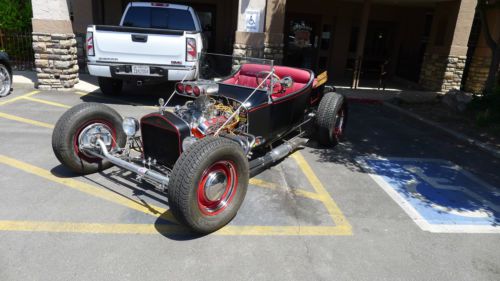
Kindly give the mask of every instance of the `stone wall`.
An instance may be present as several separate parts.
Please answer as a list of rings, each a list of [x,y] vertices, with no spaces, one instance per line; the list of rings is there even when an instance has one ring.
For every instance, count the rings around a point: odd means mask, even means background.
[[[446,92],[452,89],[460,89],[462,80],[463,73],[465,66],[466,56],[451,56],[426,53],[423,60],[420,77],[420,85],[427,90],[442,92]]]
[[[281,44],[264,43],[264,51],[263,49],[264,57],[265,59],[269,59],[274,60],[274,63],[278,65],[282,64],[283,58],[283,50],[284,44],[280,43]]]
[[[38,88],[45,90],[55,90],[67,88],[72,88],[75,84],[79,82],[78,75],[78,67],[76,42],[74,34],[59,34],[41,33],[33,32],[33,47],[35,54],[35,64],[38,80]]]
[[[242,44],[234,44],[233,53],[234,56],[250,57],[257,58],[261,58],[265,59],[274,60],[274,64],[277,65],[281,64],[283,60],[283,44],[278,44],[264,43],[264,46],[260,47],[256,47],[248,45]]]
[[[491,62],[491,56],[479,56],[475,55],[472,59],[470,63],[467,79],[465,86],[465,90],[475,93],[480,93],[484,90],[486,81],[488,76],[489,69]]]
[[[246,57],[263,58],[264,51],[264,47],[255,47],[250,45],[242,44],[234,44],[233,51],[233,55],[239,57]]]

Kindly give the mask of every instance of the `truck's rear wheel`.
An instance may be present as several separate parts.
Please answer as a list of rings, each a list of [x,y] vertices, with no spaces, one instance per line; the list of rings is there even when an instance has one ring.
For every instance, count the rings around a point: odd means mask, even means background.
[[[117,95],[121,94],[123,86],[123,81],[118,79],[111,78],[105,77],[99,77],[98,80],[99,86],[101,90],[102,93],[106,95]]]
[[[183,153],[174,166],[168,189],[169,206],[175,217],[193,230],[200,233],[209,233],[217,230],[227,224],[235,216],[243,201],[246,194],[249,177],[248,161],[241,148],[233,141],[220,137],[206,137],[192,145],[188,150]]]
[[[348,108],[343,96],[334,92],[329,92],[324,95],[319,105],[316,121],[318,132],[318,141],[325,146],[332,146],[338,144],[342,138],[344,133],[347,122]]]
[[[82,103],[71,108],[62,115],[55,126],[52,137],[52,144],[53,150],[58,160],[65,166],[76,173],[87,174],[97,172],[108,168],[113,164],[94,156],[90,155],[79,148],[81,144],[89,141],[91,137],[99,135],[103,141],[107,144],[107,148],[111,149],[117,146],[122,147],[125,145],[126,137],[121,127],[122,120],[121,116],[113,109],[105,105],[96,103]]]

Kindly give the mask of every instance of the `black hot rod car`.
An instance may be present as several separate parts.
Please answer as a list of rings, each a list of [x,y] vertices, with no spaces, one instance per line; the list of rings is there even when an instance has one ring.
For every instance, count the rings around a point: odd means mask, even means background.
[[[62,164],[75,172],[85,174],[97,172],[115,165],[135,173],[140,179],[144,179],[167,193],[169,208],[178,220],[196,232],[205,233],[213,232],[230,222],[237,212],[244,199],[250,177],[287,156],[306,141],[309,136],[316,135],[321,144],[331,146],[337,143],[345,128],[348,108],[343,97],[324,86],[326,75],[315,76],[313,71],[282,66],[273,66],[271,61],[231,57],[231,66],[227,68],[229,74],[209,79],[201,78],[204,72],[212,72],[221,66],[214,58],[215,66],[199,65],[199,80],[176,83],[175,94],[190,98],[183,106],[167,107],[171,99],[166,102],[160,99],[159,111],[144,116],[139,120],[132,118],[123,119],[116,111],[104,105],[95,103],[82,103],[68,110],[57,123],[53,132],[52,145],[56,156]]]

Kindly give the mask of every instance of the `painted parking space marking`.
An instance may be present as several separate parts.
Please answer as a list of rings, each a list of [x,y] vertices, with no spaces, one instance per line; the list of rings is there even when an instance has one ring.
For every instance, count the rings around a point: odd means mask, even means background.
[[[271,236],[275,235],[284,236],[313,236],[352,235],[352,228],[342,213],[314,173],[299,151],[292,155],[304,173],[318,195],[312,196],[312,192],[304,198],[314,199],[323,203],[335,225],[331,226],[266,226],[252,225],[248,226],[228,225],[213,234],[218,235],[238,235]],[[143,224],[116,224],[57,222],[20,221],[0,221],[0,230],[7,231],[16,231],[86,233],[146,234],[171,233],[169,234],[187,233],[183,226],[172,224],[163,225]],[[60,178],[53,175],[48,171],[24,162],[6,156],[0,155],[0,163],[46,179],[102,199],[116,203],[123,206],[171,221],[176,220],[168,213],[164,214],[167,210],[156,206],[146,205],[142,202],[137,201],[71,178]],[[270,187],[276,184],[260,180],[253,180],[260,185]]]
[[[30,97],[39,93],[39,91],[33,91],[26,94],[3,101],[0,102],[0,106],[11,103],[21,100],[27,97]]]
[[[25,100],[27,100],[35,102],[40,103],[57,107],[65,108],[67,109],[71,108],[71,106],[63,104],[56,102],[49,101],[37,98],[29,97],[24,97]]]
[[[124,206],[128,208],[158,217],[167,211],[166,209],[129,198],[118,194],[114,192],[99,188],[87,183],[82,182],[71,178],[61,178],[54,175],[51,172],[30,164],[0,154],[0,163],[23,171],[30,174],[40,177],[52,182],[60,184],[63,186],[71,188],[95,197]],[[175,221],[171,215],[169,220]]]
[[[500,233],[500,193],[497,188],[491,186],[452,162],[436,159],[394,158],[377,158],[368,157],[357,159],[375,181],[379,185],[396,201],[421,229],[432,232],[451,233]]]
[[[54,127],[54,125],[47,123],[35,120],[22,117],[5,113],[4,112],[0,112],[0,118],[2,118],[10,120],[28,124],[40,127],[48,128],[49,129],[53,129]]]

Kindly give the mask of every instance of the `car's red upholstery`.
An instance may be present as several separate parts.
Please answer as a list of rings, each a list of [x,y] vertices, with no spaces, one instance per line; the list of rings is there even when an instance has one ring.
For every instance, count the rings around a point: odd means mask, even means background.
[[[288,76],[292,77],[294,83],[292,87],[288,88],[285,92],[281,93],[277,91],[281,88],[276,86],[272,95],[273,98],[279,98],[298,91],[307,86],[311,78],[311,73],[305,70],[290,67],[282,66],[274,66],[275,74],[282,78]],[[254,88],[258,86],[256,79],[257,74],[262,71],[270,71],[271,69],[270,65],[252,64],[245,64],[241,66],[240,70],[231,77],[223,82],[225,84],[229,84],[250,87]]]

